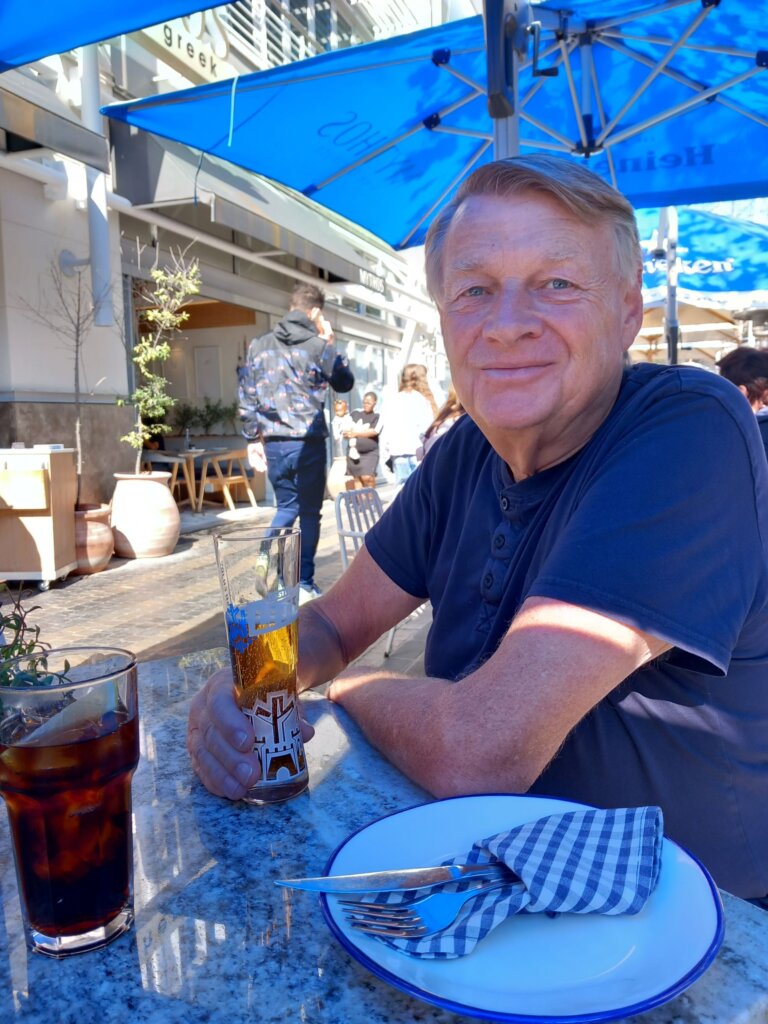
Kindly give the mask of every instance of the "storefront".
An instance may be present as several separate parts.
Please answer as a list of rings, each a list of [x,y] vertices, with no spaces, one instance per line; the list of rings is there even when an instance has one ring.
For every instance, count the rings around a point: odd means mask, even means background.
[[[180,248],[201,262],[202,288],[165,369],[174,399],[197,408],[207,400],[230,407],[236,398],[237,368],[244,358],[250,338],[270,328],[285,312],[294,282],[309,279],[325,289],[338,343],[349,354],[358,382],[351,402],[358,404],[364,390],[393,387],[403,361],[425,361],[432,372],[444,376],[444,364],[436,346],[437,318],[424,292],[421,277],[402,256],[267,181],[169,143],[112,126],[108,159],[106,139],[80,120],[85,82],[79,57],[64,55],[0,77],[0,445],[73,441],[76,354],[85,459],[82,500],[109,500],[113,473],[131,468],[135,454],[119,438],[131,428],[132,411],[117,401],[132,390],[131,350],[135,320],[135,281],[147,278],[152,266]],[[139,92],[165,75],[180,75],[134,37],[123,37],[119,44],[96,47],[99,103]],[[103,253],[91,264],[94,201],[100,180],[103,191]],[[94,320],[87,306],[97,268],[103,279],[102,314]]]

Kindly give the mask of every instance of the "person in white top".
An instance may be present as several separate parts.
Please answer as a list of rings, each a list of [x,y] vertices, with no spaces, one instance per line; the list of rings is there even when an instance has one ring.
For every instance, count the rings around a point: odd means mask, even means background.
[[[417,452],[417,459],[420,463],[427,452],[441,435],[447,432],[465,412],[463,407],[457,396],[453,384],[449,388],[448,396],[435,418],[422,437],[422,443]]]
[[[392,459],[396,484],[403,484],[418,466],[416,453],[421,444],[421,436],[430,426],[438,411],[433,395],[428,383],[426,367],[420,364],[407,364],[402,370],[398,395],[388,401],[385,413],[385,429],[386,445]]]

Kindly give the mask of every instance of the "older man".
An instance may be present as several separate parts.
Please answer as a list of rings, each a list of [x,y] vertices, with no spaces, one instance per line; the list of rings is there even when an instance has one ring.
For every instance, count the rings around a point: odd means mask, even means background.
[[[300,682],[305,689],[335,677],[328,695],[347,709],[373,744],[406,774],[437,796],[490,791],[539,792],[606,806],[658,803],[664,808],[667,832],[706,861],[721,886],[748,898],[768,893],[768,690],[765,665],[768,654],[768,473],[753,414],[735,389],[714,375],[686,367],[624,366],[625,354],[641,326],[641,259],[632,209],[622,196],[583,166],[539,155],[490,164],[472,174],[432,226],[426,246],[428,278],[439,311],[455,389],[468,414],[431,451],[366,541],[366,546],[330,593],[302,611]],[[228,679],[220,674],[194,701],[188,742],[199,775],[212,792],[237,799],[256,774]],[[423,678],[407,679],[348,664],[426,597],[434,605]]]

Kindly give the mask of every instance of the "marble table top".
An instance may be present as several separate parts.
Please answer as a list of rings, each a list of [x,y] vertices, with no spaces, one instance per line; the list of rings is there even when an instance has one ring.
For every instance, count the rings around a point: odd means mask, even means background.
[[[382,1021],[457,1024],[470,1020],[409,997],[370,974],[344,951],[325,926],[316,897],[275,887],[274,878],[321,874],[329,856],[346,836],[382,815],[427,801],[428,797],[371,749],[344,712],[314,693],[304,698],[307,716],[318,732],[307,748],[310,771],[310,791],[290,802],[269,808],[232,804],[209,795],[195,780],[183,745],[189,699],[226,652],[216,651],[140,665],[142,756],[134,781],[136,926],[105,949],[58,961],[28,953],[24,946],[6,817],[0,814],[0,1020],[6,1024],[246,1024],[377,1024]],[[634,1024],[760,1024],[768,1022],[768,914],[725,893],[726,940],[716,961],[685,993],[663,1006],[633,1018]]]

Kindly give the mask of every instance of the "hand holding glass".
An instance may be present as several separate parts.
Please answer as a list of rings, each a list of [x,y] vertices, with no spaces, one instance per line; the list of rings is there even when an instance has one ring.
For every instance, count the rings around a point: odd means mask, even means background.
[[[259,755],[261,777],[244,798],[248,803],[265,804],[288,799],[304,791],[308,784],[308,772],[302,739],[296,687],[300,536],[298,529],[276,531],[249,529],[215,534],[214,541],[224,604],[228,642],[237,699],[253,735],[253,751]]]

